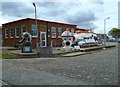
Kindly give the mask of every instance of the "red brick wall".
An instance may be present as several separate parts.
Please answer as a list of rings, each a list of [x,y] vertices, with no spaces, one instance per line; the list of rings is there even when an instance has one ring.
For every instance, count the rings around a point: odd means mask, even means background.
[[[61,47],[62,45],[62,39],[52,39],[53,45],[55,47]]]
[[[47,31],[47,27],[46,24],[48,23],[45,22],[37,21],[38,29],[39,33],[38,31],[38,43],[40,40],[40,32],[46,32]],[[28,23],[28,25],[30,30],[29,30],[32,35],[31,29],[32,31],[31,27],[34,23],[35,25],[35,20],[30,20],[29,18]],[[32,47],[35,48],[36,48],[36,37],[32,37]]]
[[[52,38],[53,46],[56,47],[61,47],[62,45],[62,39],[60,38],[58,38],[58,28],[61,27],[62,27],[62,32],[63,32],[67,29],[65,28],[75,29],[77,27],[73,26],[67,25],[62,24],[64,25],[60,24],[50,23],[49,26],[49,28],[54,27],[56,27],[56,35],[57,37],[56,38]]]
[[[32,24],[35,24],[35,20],[31,19],[23,19],[25,20],[21,20],[8,23],[4,24],[3,25],[3,29],[2,32],[4,37],[5,35],[5,29],[8,28],[13,27],[15,33],[15,27],[18,26],[20,30],[19,31],[19,36],[20,34],[19,38],[15,38],[15,34],[14,32],[14,37],[12,38],[10,38],[10,33],[8,34],[8,38],[2,37],[4,38],[3,41],[4,44],[2,45],[7,46],[12,46],[12,47],[17,43],[18,43],[21,37],[21,27],[22,25],[26,25],[27,26],[27,30],[31,35],[32,31],[31,33],[31,28]],[[57,23],[51,22],[41,21],[39,20],[37,21],[39,33],[38,34],[38,43],[40,40],[40,32],[42,31],[47,33],[48,35],[47,31],[47,27],[50,31],[51,32],[51,27],[56,27],[56,35],[57,37],[53,39],[54,38],[49,37],[47,41],[48,41],[49,44],[51,40],[52,42],[53,40],[53,46],[62,46],[62,39],[60,38],[58,38],[58,28],[61,27],[62,27],[63,32],[67,29],[65,28],[76,29],[76,25],[72,25]],[[36,46],[36,38],[34,38],[36,37],[32,38],[32,47],[35,48]],[[50,37],[51,35],[51,34],[50,32]]]
[[[27,25],[27,20],[23,21],[22,21],[10,23],[3,25],[3,29],[2,27],[3,31],[2,29],[3,39],[3,45],[6,46],[13,46],[11,47],[15,46],[16,42],[17,44],[18,42],[21,38],[21,29],[22,25]],[[8,37],[9,38],[5,38],[5,30],[7,27],[8,31],[9,32],[11,31],[10,30],[11,26],[13,29],[14,34],[13,32],[13,38],[10,38],[10,33],[9,34],[8,32]],[[19,38],[15,38],[15,27],[18,26],[19,28]],[[27,30],[30,30],[28,28],[27,26]]]

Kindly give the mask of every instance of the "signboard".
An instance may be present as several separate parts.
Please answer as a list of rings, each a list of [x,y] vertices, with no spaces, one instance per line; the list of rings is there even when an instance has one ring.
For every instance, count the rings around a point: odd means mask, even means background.
[[[79,50],[80,50],[80,46],[74,46],[74,49]]]
[[[32,51],[30,46],[23,46],[23,52],[31,52]]]

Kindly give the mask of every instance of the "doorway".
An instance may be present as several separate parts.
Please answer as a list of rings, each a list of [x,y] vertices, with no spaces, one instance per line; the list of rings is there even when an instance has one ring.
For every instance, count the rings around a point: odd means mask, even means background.
[[[46,38],[46,32],[40,32],[40,47],[46,47],[46,41],[47,43]]]

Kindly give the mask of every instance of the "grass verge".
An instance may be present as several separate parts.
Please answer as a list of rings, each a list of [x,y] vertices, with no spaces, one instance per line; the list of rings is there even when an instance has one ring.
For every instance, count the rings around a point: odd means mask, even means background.
[[[11,59],[16,57],[16,55],[15,54],[5,50],[1,50],[3,51],[0,51],[0,58],[7,59]]]

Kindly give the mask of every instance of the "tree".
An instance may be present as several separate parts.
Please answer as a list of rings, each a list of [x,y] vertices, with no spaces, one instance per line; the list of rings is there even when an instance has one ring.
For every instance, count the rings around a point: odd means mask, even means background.
[[[116,28],[112,28],[109,32],[108,35],[110,35],[115,38],[120,38],[120,29]]]

